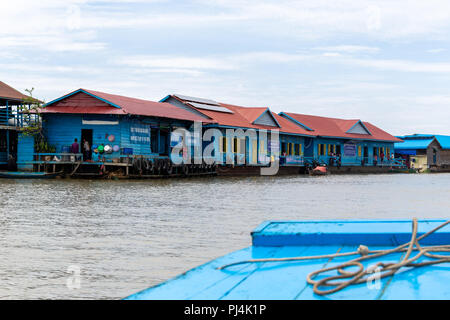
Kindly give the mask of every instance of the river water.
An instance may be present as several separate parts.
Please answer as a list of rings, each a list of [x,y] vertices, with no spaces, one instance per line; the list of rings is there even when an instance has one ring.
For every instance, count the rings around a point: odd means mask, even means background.
[[[104,181],[96,180],[0,180],[0,299],[119,299],[168,279],[209,260],[251,245],[250,231],[265,220],[340,219],[403,219],[420,218],[441,219],[450,218],[450,174],[386,174],[382,175],[334,175],[318,177],[300,176],[275,177],[227,178],[222,177],[181,179]]]

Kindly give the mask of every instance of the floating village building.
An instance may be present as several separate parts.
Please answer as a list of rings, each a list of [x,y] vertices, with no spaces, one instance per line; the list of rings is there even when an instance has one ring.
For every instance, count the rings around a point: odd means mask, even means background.
[[[212,100],[178,95],[170,95],[161,100],[215,122],[205,125],[205,127],[217,127],[224,133],[227,128],[254,128],[258,130],[279,129],[280,145],[274,147],[279,150],[280,162],[280,172],[299,172],[298,168],[303,168],[314,162],[327,164],[333,172],[373,172],[388,171],[392,166],[402,165],[394,159],[394,143],[403,141],[369,123],[358,120],[347,120],[314,116],[283,112],[276,114],[268,108],[255,108],[238,106],[217,102]],[[255,141],[237,144],[246,145],[247,158],[260,154],[273,147],[269,139],[268,148]],[[230,148],[223,147],[222,152],[239,153],[243,148],[234,148],[232,142],[225,139],[221,146],[231,146]],[[232,173],[243,172],[238,167],[234,165]],[[248,165],[244,165],[245,171],[249,169]]]
[[[312,116],[286,112],[274,113],[267,107],[246,107],[216,102],[212,100],[173,94],[167,96],[158,102],[132,98],[85,89],[78,89],[52,101],[37,110],[24,114],[39,120],[45,142],[37,141],[35,137],[21,133],[23,113],[16,111],[16,126],[6,131],[17,130],[17,167],[21,170],[40,172],[63,172],[71,176],[114,175],[125,177],[152,177],[182,175],[218,174],[224,175],[259,174],[261,167],[267,167],[279,160],[279,174],[307,172],[308,167],[325,164],[334,172],[387,172],[394,166],[403,165],[394,158],[394,143],[403,141],[367,122]],[[19,105],[26,97],[16,91],[17,99],[6,100],[9,108],[12,100]],[[175,162],[172,151],[181,145],[179,156],[182,161]],[[92,151],[83,155],[82,148],[86,140]],[[76,138],[78,146],[76,151],[72,146]],[[211,132],[215,133],[207,139],[201,139]],[[3,151],[3,160],[9,155]],[[2,111],[10,117],[10,111]]]
[[[412,134],[414,135],[409,135],[398,137],[404,141],[403,143],[395,143],[395,155],[404,159],[408,168],[413,168],[422,171],[429,169],[432,171],[450,171],[450,136],[441,135],[419,134]]]
[[[6,84],[0,81],[0,168],[12,170],[16,169],[18,158],[20,158],[24,151],[22,142],[23,136],[21,133],[24,128],[39,123],[38,117],[34,114],[29,112],[30,107],[33,103],[38,101],[27,96]]]

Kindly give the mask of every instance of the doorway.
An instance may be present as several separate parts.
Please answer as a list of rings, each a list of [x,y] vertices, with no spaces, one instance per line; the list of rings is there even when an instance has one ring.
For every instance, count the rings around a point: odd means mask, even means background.
[[[368,147],[366,146],[364,146],[363,153],[364,162],[367,163],[368,163],[369,154],[368,153]]]
[[[91,160],[92,149],[93,139],[93,129],[82,129],[81,132],[81,142],[80,148],[83,153],[83,161]],[[84,143],[85,139],[88,143],[89,145],[89,152],[86,152],[84,149]]]

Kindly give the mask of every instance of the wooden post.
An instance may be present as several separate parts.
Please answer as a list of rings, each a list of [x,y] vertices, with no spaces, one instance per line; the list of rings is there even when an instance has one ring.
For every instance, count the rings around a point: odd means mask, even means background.
[[[10,141],[9,129],[7,129],[6,132],[7,152],[7,161],[9,161],[10,151]],[[7,99],[6,102],[6,126],[9,126],[9,103]]]

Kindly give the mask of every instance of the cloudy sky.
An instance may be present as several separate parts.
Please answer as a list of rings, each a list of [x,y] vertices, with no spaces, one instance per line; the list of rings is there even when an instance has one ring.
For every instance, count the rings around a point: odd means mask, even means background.
[[[190,1],[140,0],[85,0],[16,0],[12,1],[0,0],[0,79],[23,92],[25,88],[35,87],[34,96],[49,101],[79,87],[158,101],[169,93],[192,95],[245,106],[269,106],[274,111],[286,111],[369,121],[394,134],[429,133],[450,134],[450,2],[446,0],[410,1],[321,1],[278,1],[194,0]]]

